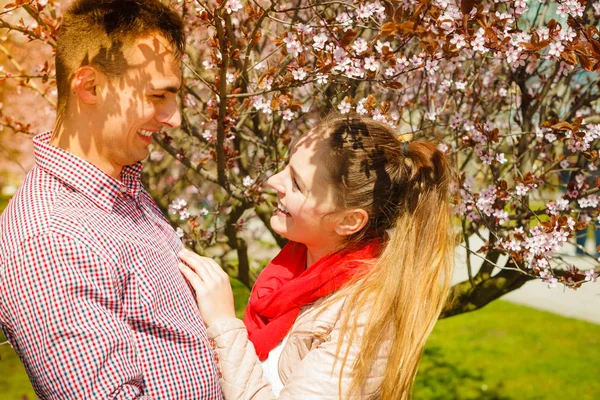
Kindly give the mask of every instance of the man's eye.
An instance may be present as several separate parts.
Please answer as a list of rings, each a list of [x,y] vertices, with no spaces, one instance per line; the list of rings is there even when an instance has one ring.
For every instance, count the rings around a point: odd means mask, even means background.
[[[164,99],[167,97],[163,94],[154,94],[156,95],[151,95],[152,98],[159,99]]]

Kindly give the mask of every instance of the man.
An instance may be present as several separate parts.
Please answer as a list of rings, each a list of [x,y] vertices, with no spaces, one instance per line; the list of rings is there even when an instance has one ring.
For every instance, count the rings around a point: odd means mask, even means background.
[[[56,53],[59,116],[52,132],[34,137],[36,164],[0,219],[0,325],[21,358],[39,397],[61,399],[107,398],[213,399],[222,397],[216,365],[192,293],[178,270],[177,254],[183,246],[140,183],[141,160],[147,156],[152,137],[161,127],[173,128],[181,124],[176,95],[181,83],[179,65],[184,46],[183,24],[179,16],[157,0],[76,0],[65,13]]]

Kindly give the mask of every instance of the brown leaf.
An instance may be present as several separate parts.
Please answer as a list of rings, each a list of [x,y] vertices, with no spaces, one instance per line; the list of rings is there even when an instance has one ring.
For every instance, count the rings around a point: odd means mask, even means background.
[[[600,58],[600,41],[592,38],[589,40],[589,44],[590,42],[592,48],[596,54],[596,58]]]
[[[380,35],[383,36],[389,36],[393,35],[396,31],[396,25],[394,22],[390,21],[382,25],[380,29]]]
[[[550,126],[554,130],[573,130],[573,128],[571,124],[565,121],[557,123],[556,123]]]
[[[384,86],[394,89],[401,89],[403,86],[400,82],[394,81],[386,83],[385,82]]]
[[[461,0],[461,4],[460,7],[463,14],[466,15],[470,13],[474,7],[477,1],[478,0]]]
[[[348,45],[355,39],[358,34],[358,30],[348,30],[344,35],[344,36],[339,39],[341,47],[344,47]]]
[[[562,52],[561,55],[561,57],[567,64],[572,65],[576,65],[577,63],[577,59],[574,53],[572,52]]]
[[[404,21],[406,22],[398,23],[396,25],[396,29],[397,31],[401,31],[404,33],[413,33],[416,31],[415,22],[409,21]]]

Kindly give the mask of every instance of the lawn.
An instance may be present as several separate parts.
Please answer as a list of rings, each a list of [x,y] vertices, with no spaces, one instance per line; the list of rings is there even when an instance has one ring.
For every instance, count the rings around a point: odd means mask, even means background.
[[[415,388],[414,399],[459,399],[514,400],[537,399],[544,400],[561,399],[591,400],[600,398],[600,326],[497,300],[482,310],[440,321],[436,327],[427,347]],[[21,400],[25,394],[33,398],[33,392],[22,367],[10,346],[0,346],[0,392],[3,400]],[[247,293],[234,282],[237,305],[243,305]]]
[[[414,392],[414,399],[530,399],[559,400],[572,399],[583,400],[600,398],[600,325],[563,317],[502,301],[496,301],[479,311],[442,320],[437,325],[428,343]]]

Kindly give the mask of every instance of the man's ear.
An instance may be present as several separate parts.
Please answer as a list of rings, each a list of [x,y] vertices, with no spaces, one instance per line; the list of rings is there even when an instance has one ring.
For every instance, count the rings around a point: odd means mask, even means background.
[[[349,236],[360,231],[365,227],[367,223],[369,218],[368,214],[365,210],[361,209],[352,209],[341,212],[340,219],[335,228],[336,233],[341,236]]]
[[[97,70],[90,66],[83,66],[78,69],[73,79],[73,88],[78,98],[84,103],[90,105],[95,104],[97,100],[97,87],[99,78],[99,74]]]

